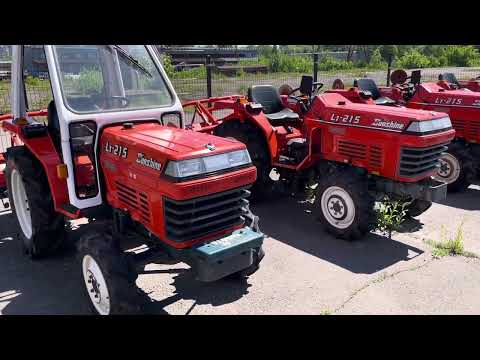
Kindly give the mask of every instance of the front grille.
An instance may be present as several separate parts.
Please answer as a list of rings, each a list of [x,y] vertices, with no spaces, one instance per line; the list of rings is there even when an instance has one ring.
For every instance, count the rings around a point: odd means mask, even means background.
[[[150,222],[150,213],[148,197],[145,193],[138,193],[135,189],[117,181],[115,182],[118,195],[118,199],[123,203],[132,209],[139,211],[142,220],[146,222]]]
[[[469,125],[468,130],[468,136],[472,138],[478,138],[476,137],[480,136],[480,121],[476,120],[474,121],[470,121],[468,125]]]
[[[353,159],[365,159],[366,157],[366,145],[349,141],[339,140],[338,143],[338,150],[340,154]]]
[[[242,216],[246,210],[248,203],[246,199],[250,193],[246,187],[242,187],[224,192],[188,200],[180,201],[175,200],[164,197],[164,204],[165,222],[167,237],[173,241],[182,242],[198,238],[219,231],[243,224],[246,219]]]
[[[370,146],[370,155],[369,162],[370,166],[377,168],[381,168],[383,163],[383,152],[381,147],[377,146]]]
[[[401,148],[399,171],[400,176],[411,177],[417,177],[427,173],[435,169],[439,166],[439,159],[448,148],[445,144],[422,148]]]

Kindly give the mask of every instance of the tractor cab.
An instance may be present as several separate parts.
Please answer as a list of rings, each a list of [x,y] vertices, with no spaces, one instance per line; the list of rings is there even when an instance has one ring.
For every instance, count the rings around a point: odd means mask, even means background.
[[[28,84],[26,75],[32,59],[27,46],[14,47],[13,53],[12,92],[13,120],[5,121],[3,125],[7,130],[15,131],[20,129],[25,136],[39,137],[46,132],[50,135],[51,144],[64,166],[63,172],[66,180],[70,210],[87,208],[99,205],[103,202],[97,167],[99,135],[106,127],[127,122],[148,121],[182,129],[183,110],[160,64],[154,47],[141,45],[46,45],[41,47],[42,53],[35,61],[43,61],[44,66],[43,73],[49,79],[51,86],[50,100],[45,111],[36,114],[46,118],[46,124],[28,112],[30,106],[25,89]]]

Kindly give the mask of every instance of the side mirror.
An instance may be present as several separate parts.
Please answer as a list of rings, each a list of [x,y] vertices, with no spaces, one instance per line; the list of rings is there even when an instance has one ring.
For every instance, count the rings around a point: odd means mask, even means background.
[[[311,96],[313,89],[313,78],[312,76],[304,75],[301,80],[300,87],[299,89],[301,93],[302,94],[306,95]]]

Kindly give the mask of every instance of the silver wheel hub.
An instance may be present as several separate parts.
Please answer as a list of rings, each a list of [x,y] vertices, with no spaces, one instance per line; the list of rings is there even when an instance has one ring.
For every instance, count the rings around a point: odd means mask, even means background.
[[[84,255],[82,262],[82,272],[84,279],[86,288],[91,301],[97,311],[101,315],[108,315],[110,312],[110,296],[104,276],[98,264],[93,257],[89,255]]]
[[[435,177],[437,179],[448,183],[449,184],[454,182],[458,179],[461,170],[461,166],[457,158],[450,153],[446,153],[443,157],[439,159],[440,167]]]
[[[327,221],[336,228],[343,229],[348,228],[353,222],[355,218],[355,205],[351,197],[348,192],[341,188],[336,186],[331,186],[324,191],[321,197],[321,209],[324,216]]]

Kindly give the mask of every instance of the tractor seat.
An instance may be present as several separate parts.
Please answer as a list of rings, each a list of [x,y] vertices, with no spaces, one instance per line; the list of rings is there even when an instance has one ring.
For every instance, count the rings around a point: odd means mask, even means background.
[[[271,123],[277,122],[296,121],[299,119],[299,115],[289,108],[284,107],[280,96],[277,89],[270,85],[258,85],[252,86],[248,89],[248,99],[249,101],[258,103],[262,105],[264,113]]]
[[[454,73],[444,73],[439,75],[439,80],[443,80],[448,82],[448,83],[460,86],[460,85]]]
[[[377,105],[391,105],[395,104],[395,101],[387,97],[382,97],[378,88],[374,80],[370,78],[361,78],[354,80],[354,87],[358,87],[359,89],[364,91],[368,91],[372,94],[372,98]]]

